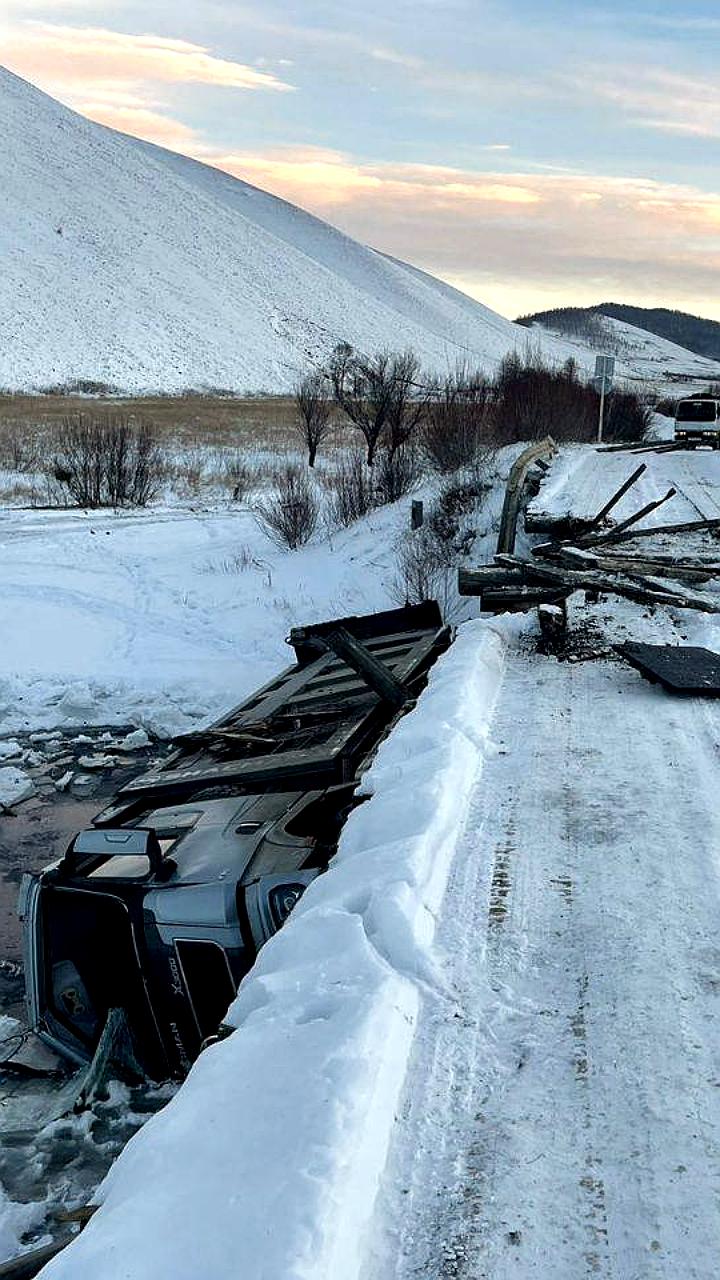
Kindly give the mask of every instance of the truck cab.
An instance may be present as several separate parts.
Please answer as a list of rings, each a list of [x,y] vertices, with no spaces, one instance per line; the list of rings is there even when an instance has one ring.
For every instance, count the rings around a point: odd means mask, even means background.
[[[720,398],[698,397],[679,401],[676,409],[674,434],[676,440],[694,444],[709,444],[716,449],[720,444]]]
[[[60,859],[23,879],[20,897],[29,1024],[45,1043],[76,1064],[91,1062],[119,1023],[135,1066],[150,1079],[183,1078],[207,1039],[216,1033],[242,979],[263,945],[284,923],[308,885],[328,867],[347,816],[360,800],[356,786],[384,735],[423,689],[430,666],[452,640],[436,601],[371,615],[336,619],[290,631],[297,661],[211,726],[178,738],[173,753],[122,787],[89,828],[76,835]]]

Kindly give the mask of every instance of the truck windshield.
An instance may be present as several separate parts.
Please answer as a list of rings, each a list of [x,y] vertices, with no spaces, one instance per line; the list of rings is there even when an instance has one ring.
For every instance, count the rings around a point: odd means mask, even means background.
[[[677,405],[676,421],[681,422],[715,423],[717,415],[717,402],[713,400],[698,400],[696,401],[682,401]]]

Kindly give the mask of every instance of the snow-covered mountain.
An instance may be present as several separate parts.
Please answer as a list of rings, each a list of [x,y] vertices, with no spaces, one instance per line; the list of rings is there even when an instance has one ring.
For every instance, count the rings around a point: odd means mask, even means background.
[[[79,116],[7,70],[0,68],[0,388],[35,390],[87,380],[128,392],[223,388],[244,392],[286,390],[309,363],[322,362],[338,341],[348,341],[361,350],[413,348],[426,369],[443,372],[463,358],[492,372],[505,352],[539,344],[553,363],[573,356],[590,371],[595,354],[583,341],[535,327],[531,333],[426,273],[365,246],[299,208],[209,166],[115,132]],[[618,376],[633,381],[653,380],[659,390],[683,375],[697,380],[720,376],[720,366],[620,321],[605,321],[618,330]]]
[[[92,123],[4,69],[0,71],[0,386],[13,389],[42,387],[87,379],[132,391],[213,387],[249,391],[284,389],[310,360],[321,359],[341,339],[363,350],[413,348],[425,366],[442,371],[464,355],[491,369],[507,350],[524,347],[528,333],[475,301],[419,270],[375,252],[298,208],[215,169]]]
[[[585,361],[590,342],[594,351],[616,355],[618,373],[629,381],[651,384],[658,390],[664,389],[670,392],[678,385],[686,384],[696,386],[720,381],[720,362],[687,349],[655,333],[614,317],[599,314],[588,308],[554,312],[539,313],[537,317],[528,317],[533,335],[551,336],[574,349],[575,358]],[[582,319],[589,316],[596,331],[591,335],[582,329]],[[575,336],[567,326],[577,322],[579,331]]]

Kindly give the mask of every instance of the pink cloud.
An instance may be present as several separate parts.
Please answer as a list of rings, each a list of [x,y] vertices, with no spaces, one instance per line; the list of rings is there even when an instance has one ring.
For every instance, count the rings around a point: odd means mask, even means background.
[[[65,26],[27,20],[5,32],[3,43],[3,61],[20,74],[46,85],[50,83],[78,89],[84,81],[108,80],[129,83],[195,83],[249,90],[289,91],[293,88],[267,71],[215,56],[205,47],[191,42],[146,34],[130,35],[101,28]]]

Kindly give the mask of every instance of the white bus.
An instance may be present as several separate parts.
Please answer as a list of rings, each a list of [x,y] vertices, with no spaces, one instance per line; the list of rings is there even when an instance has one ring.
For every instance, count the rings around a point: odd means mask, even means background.
[[[676,408],[674,439],[695,443],[711,444],[715,448],[720,447],[720,398],[698,398],[679,401]]]

